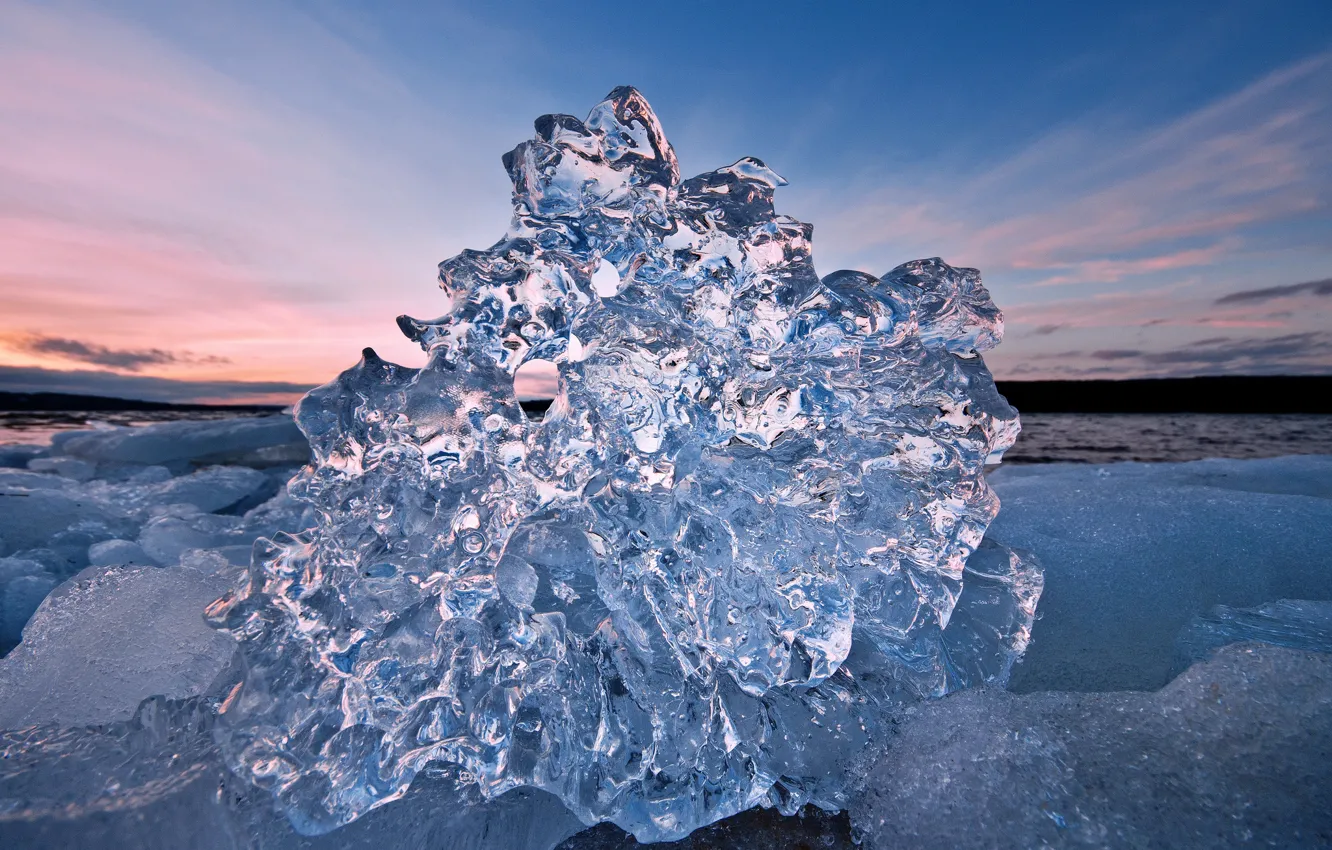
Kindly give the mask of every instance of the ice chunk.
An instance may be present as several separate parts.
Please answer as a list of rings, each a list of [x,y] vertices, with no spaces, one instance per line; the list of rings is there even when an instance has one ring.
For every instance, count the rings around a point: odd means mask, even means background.
[[[383,850],[387,848],[446,847],[450,850],[549,850],[581,826],[554,796],[525,788],[491,801],[459,806],[456,780],[445,775],[422,775],[401,805],[378,810],[336,834],[315,839],[297,835],[257,789],[245,785],[223,767],[211,734],[216,699],[167,700],[159,697],[146,700],[131,720],[73,729],[43,726],[0,734],[0,835],[6,847],[111,850],[133,847],[188,848],[199,850]]]
[[[45,565],[38,561],[25,558],[7,557],[0,559],[0,587],[6,582],[20,576],[32,574],[46,569]]]
[[[60,452],[89,461],[171,466],[186,463],[227,463],[250,459],[257,465],[291,462],[282,451],[270,451],[295,446],[298,450],[297,462],[303,460],[306,454],[304,438],[288,416],[247,417],[210,421],[182,421],[162,423],[140,428],[121,428],[92,432],[83,432],[63,440],[57,447]]]
[[[168,466],[123,462],[119,459],[152,450],[187,469],[196,454],[219,448],[254,450],[274,441],[280,449],[295,426],[281,426],[276,417],[248,418],[236,422],[166,423],[187,426],[181,430],[152,425],[142,430],[146,436],[132,436],[129,429],[110,428],[59,435],[48,456],[31,460],[27,470],[0,468],[0,555],[15,555],[40,564],[43,575],[19,586],[5,611],[0,652],[14,644],[26,618],[40,600],[38,593],[89,565],[138,565],[175,564],[187,549],[217,549],[227,560],[246,560],[254,538],[282,530],[299,530],[310,525],[301,518],[307,506],[291,507],[289,499],[245,519],[238,516],[210,516],[207,512],[246,513],[262,505],[283,488],[293,468],[267,464],[264,471],[242,466],[211,466],[174,478]],[[88,460],[60,454],[65,448],[82,446],[92,455]]]
[[[1207,658],[1220,647],[1239,642],[1255,641],[1302,650],[1332,652],[1332,601],[1282,600],[1248,609],[1220,605],[1190,621],[1180,633],[1175,642],[1176,669],[1181,671],[1193,663]]]
[[[31,574],[17,576],[4,583],[0,593],[0,648],[7,649],[21,641],[23,628],[45,597],[57,584],[56,579],[44,571],[35,571]]]
[[[316,524],[310,504],[294,499],[284,487],[274,497],[245,513],[242,527],[248,534],[271,536],[279,532],[295,533],[312,528]]]
[[[205,512],[224,511],[245,503],[257,504],[257,500],[271,496],[275,488],[268,475],[261,471],[241,466],[213,466],[145,488],[138,481],[125,488],[129,497],[144,505],[160,505],[189,504]]]
[[[145,553],[157,563],[167,565],[176,563],[184,552],[193,549],[211,549],[247,543],[247,538],[241,528],[242,522],[240,517],[200,513],[177,513],[173,512],[153,519],[144,525],[137,541]]]
[[[850,805],[853,823],[865,834],[868,849],[1087,846],[1130,847],[1320,846],[1332,832],[1332,809],[1326,803],[1332,783],[1332,656],[1247,643],[1221,650],[1212,661],[1198,664],[1159,693],[1037,694],[1016,695],[993,689],[964,692],[914,707],[904,714],[890,738],[865,761],[865,788]]]
[[[140,486],[165,483],[171,480],[173,476],[170,470],[166,467],[158,465],[152,465],[144,467],[131,467],[127,469],[128,474],[121,476],[116,476],[113,480],[121,481],[125,484]]]
[[[45,446],[0,443],[0,469],[9,468],[26,468],[28,463],[32,460],[43,455],[47,450]]]
[[[11,553],[48,545],[58,534],[74,527],[107,539],[133,525],[123,511],[85,496],[74,490],[36,489],[6,487],[0,490],[0,535]],[[90,541],[82,544],[85,552]]]
[[[82,492],[75,481],[62,477],[46,473],[12,469],[0,469],[0,490],[30,490],[35,489],[56,490],[70,492]]]
[[[899,702],[1005,677],[1026,644],[1041,582],[1034,562],[998,545],[976,551],[999,506],[982,470],[1016,439],[1017,414],[999,395],[979,353],[999,343],[1003,323],[976,271],[922,259],[877,277],[859,272],[814,273],[810,226],[774,211],[779,175],[752,157],[685,181],[659,122],[639,92],[617,88],[582,121],[564,114],[538,118],[535,137],[503,158],[514,187],[514,221],[500,243],[441,263],[448,313],[434,321],[400,317],[400,328],[430,353],[420,371],[385,362],[368,349],[359,364],[301,401],[296,417],[315,455],[290,492],[313,508],[314,529],[261,550],[246,585],[213,614],[242,644],[247,679],[225,710],[221,734],[231,766],[268,787],[302,832],[324,833],[400,796],[429,764],[456,768],[486,798],[523,786],[551,791],[585,821],[613,820],[644,840],[662,840],[763,802],[791,812],[808,802],[840,806],[847,763]],[[539,424],[524,416],[512,387],[517,369],[535,359],[557,367],[560,393]],[[70,440],[69,453],[148,463],[149,452],[124,450],[122,434]],[[593,279],[604,262],[615,270],[615,292]],[[140,541],[157,558],[151,536],[168,523],[154,520]]]
[[[88,558],[90,566],[156,566],[156,562],[146,554],[138,544],[132,541],[114,539],[100,542],[89,547]]]
[[[1178,464],[1050,465],[1035,467],[1003,467],[990,478],[1005,507],[988,532],[997,541],[1036,552],[1047,573],[1031,649],[1014,673],[1012,687],[1020,692],[1042,690],[1155,690],[1171,679],[1175,637],[1188,621],[1219,604],[1246,607],[1285,598],[1332,599],[1332,572],[1325,567],[1332,547],[1332,457],[1305,457],[1256,460],[1217,460]]]
[[[51,438],[48,453],[52,455],[59,455],[64,454],[64,446],[71,441],[85,436],[98,434],[111,430],[116,430],[116,426],[104,425],[99,425],[91,428],[68,431],[63,431],[53,434]]]
[[[49,592],[59,581],[57,575],[43,562],[34,558],[0,558],[0,655],[6,653],[21,640],[22,628],[41,601],[40,593]]]
[[[234,576],[222,559],[205,557],[173,569],[91,567],[53,591],[25,628],[22,644],[0,661],[0,729],[16,729],[35,724],[73,726],[128,720],[144,698],[155,695],[180,698],[202,694],[231,660],[235,643],[229,636],[206,627],[202,610],[224,591]]]
[[[69,457],[50,457],[32,459],[27,465],[30,470],[37,472],[50,472],[75,481],[86,481],[94,476],[96,469],[95,465],[85,461]]]

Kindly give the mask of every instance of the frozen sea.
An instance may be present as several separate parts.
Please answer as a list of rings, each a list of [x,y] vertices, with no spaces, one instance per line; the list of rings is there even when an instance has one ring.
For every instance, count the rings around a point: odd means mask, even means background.
[[[1332,529],[1332,416],[1044,414],[1024,416],[1024,437],[990,479],[1004,506],[989,532],[997,541],[1035,553],[1045,568],[1045,586],[1031,646],[1006,689],[974,690],[905,708],[888,738],[875,742],[848,772],[862,778],[845,811],[784,819],[771,810],[753,810],[699,831],[668,848],[836,848],[867,847],[1332,846]],[[14,415],[0,432],[0,461],[0,615],[0,712],[0,847],[408,848],[445,847],[496,850],[618,850],[638,845],[613,825],[585,829],[551,796],[519,790],[475,809],[449,804],[431,775],[417,782],[406,797],[322,838],[296,836],[260,794],[224,770],[212,739],[213,711],[235,649],[230,637],[206,627],[200,610],[233,583],[258,536],[306,526],[301,507],[281,492],[305,450],[299,434],[284,416],[179,423],[169,414]]]
[[[1247,459],[1299,454],[1332,454],[1332,416],[1299,414],[1110,414],[1046,413],[1022,415],[1022,434],[1016,446],[1005,456],[1006,463],[1046,463],[1183,462],[1213,457]],[[176,420],[221,420],[235,415],[226,411],[191,411],[63,412],[0,412],[0,442],[34,445],[48,444],[54,435],[66,431],[109,426],[141,426]]]
[[[0,411],[0,444],[48,445],[56,434],[71,431],[112,427],[139,427],[171,421],[213,421],[234,418],[238,415],[230,410],[194,410],[135,411]]]

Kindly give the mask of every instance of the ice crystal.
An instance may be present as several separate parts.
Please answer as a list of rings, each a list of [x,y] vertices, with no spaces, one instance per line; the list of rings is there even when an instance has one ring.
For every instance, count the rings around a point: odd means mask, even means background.
[[[398,322],[430,355],[420,370],[387,363],[367,349],[361,362],[300,402],[296,417],[315,454],[290,491],[317,509],[317,527],[259,550],[245,585],[213,607],[211,617],[240,640],[246,673],[224,706],[221,739],[231,766],[271,790],[299,830],[321,833],[403,795],[418,772],[450,775],[461,793],[492,797],[522,785],[551,791],[585,822],[611,820],[646,840],[670,839],[753,805],[843,805],[846,767],[894,702],[1003,678],[1026,644],[1042,577],[1035,565],[981,538],[999,506],[982,473],[1015,439],[1019,424],[978,355],[999,342],[1003,323],[975,271],[921,259],[878,277],[846,270],[818,279],[811,261],[811,226],[774,212],[773,195],[783,178],[753,157],[682,182],[674,153],[647,101],[629,87],[615,90],[584,119],[552,114],[536,120],[536,136],[503,158],[514,185],[514,222],[501,242],[442,262],[439,282],[451,301],[443,318]],[[544,419],[529,422],[514,395],[515,371],[533,358],[556,364],[560,390]]]

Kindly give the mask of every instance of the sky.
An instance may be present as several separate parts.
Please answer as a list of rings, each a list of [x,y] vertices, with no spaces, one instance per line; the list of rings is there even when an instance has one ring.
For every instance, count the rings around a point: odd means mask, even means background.
[[[84,392],[184,401],[288,401],[354,363],[365,345],[396,362],[419,366],[425,356],[395,328],[397,314],[434,317],[446,308],[434,267],[462,249],[489,247],[508,226],[510,186],[499,156],[532,134],[532,119],[546,112],[582,115],[615,85],[636,85],[654,105],[688,175],[757,155],[791,182],[777,194],[778,210],[814,224],[814,262],[821,275],[845,267],[880,274],[907,260],[933,256],[978,269],[1007,320],[1006,342],[986,358],[999,380],[1332,372],[1332,2],[1091,3],[598,3],[300,2],[0,0],[0,388]],[[520,394],[543,395],[549,384],[521,375]]]

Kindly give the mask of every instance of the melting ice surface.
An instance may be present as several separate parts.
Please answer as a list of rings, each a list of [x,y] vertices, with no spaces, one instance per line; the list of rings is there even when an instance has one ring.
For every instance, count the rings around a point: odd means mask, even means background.
[[[239,639],[246,671],[222,709],[222,747],[231,767],[271,791],[300,831],[326,832],[404,794],[417,774],[446,777],[463,801],[531,785],[555,794],[584,822],[613,821],[645,841],[670,839],[754,805],[843,807],[849,766],[895,703],[1004,678],[1026,645],[1042,578],[1032,561],[981,539],[999,506],[982,473],[1016,439],[1018,416],[997,392],[979,353],[999,343],[1003,323],[974,269],[954,269],[937,259],[908,262],[880,278],[846,270],[818,279],[811,261],[811,226],[773,211],[780,176],[752,157],[683,182],[658,120],[638,91],[617,88],[583,120],[560,114],[537,119],[537,136],[503,157],[514,186],[514,222],[499,243],[440,264],[449,309],[437,320],[398,319],[402,330],[430,353],[420,371],[385,362],[367,350],[361,362],[300,402],[296,417],[315,454],[290,491],[317,509],[317,526],[259,552],[244,585],[210,609],[212,621]],[[533,358],[557,365],[560,393],[540,423],[527,420],[513,393],[516,369]]]

